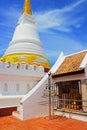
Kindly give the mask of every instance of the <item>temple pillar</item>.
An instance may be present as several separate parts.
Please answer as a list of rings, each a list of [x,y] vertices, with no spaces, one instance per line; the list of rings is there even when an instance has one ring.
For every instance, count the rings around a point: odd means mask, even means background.
[[[83,81],[81,85],[82,91],[82,107],[84,112],[87,112],[87,84],[84,82]]]

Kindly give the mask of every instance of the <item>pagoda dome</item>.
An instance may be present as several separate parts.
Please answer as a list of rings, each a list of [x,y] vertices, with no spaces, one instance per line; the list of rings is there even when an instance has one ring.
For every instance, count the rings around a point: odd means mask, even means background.
[[[48,59],[47,58],[42,45],[41,41],[40,41],[34,17],[32,16],[32,12],[30,4],[30,0],[25,0],[24,3],[23,12],[20,18],[16,27],[11,41],[3,56],[0,59],[1,61],[6,62],[10,61],[15,64],[15,63],[30,64],[34,64],[45,67],[46,68],[50,68],[50,63]]]

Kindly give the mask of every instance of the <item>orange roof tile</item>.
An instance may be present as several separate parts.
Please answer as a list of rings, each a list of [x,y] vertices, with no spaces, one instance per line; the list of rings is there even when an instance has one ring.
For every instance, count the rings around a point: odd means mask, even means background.
[[[80,68],[81,63],[83,60],[87,52],[87,51],[83,51],[85,52],[78,53],[70,56],[67,56],[61,65],[56,72],[56,73],[53,74],[53,76],[58,75],[65,74],[69,73],[76,72],[83,70],[83,68]]]

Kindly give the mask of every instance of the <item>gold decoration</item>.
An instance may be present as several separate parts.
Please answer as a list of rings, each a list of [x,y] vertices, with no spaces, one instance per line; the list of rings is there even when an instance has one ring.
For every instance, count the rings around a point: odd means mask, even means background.
[[[25,0],[24,4],[23,13],[32,15],[32,12],[30,4],[30,0]]]
[[[50,63],[47,59],[39,55],[32,54],[28,54],[24,53],[25,54],[12,54],[4,56],[0,58],[0,61],[5,62],[9,62],[9,61],[13,63],[14,64],[18,63],[25,64],[35,65],[42,66],[46,68],[50,68]],[[43,62],[37,62],[39,61],[33,62],[38,59],[41,58],[42,59],[43,58]]]

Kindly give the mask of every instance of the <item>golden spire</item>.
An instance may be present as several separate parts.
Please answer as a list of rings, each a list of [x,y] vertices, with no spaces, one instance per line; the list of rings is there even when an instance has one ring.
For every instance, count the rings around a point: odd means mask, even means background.
[[[23,13],[29,14],[32,15],[31,7],[30,4],[30,0],[25,0],[24,4]]]

